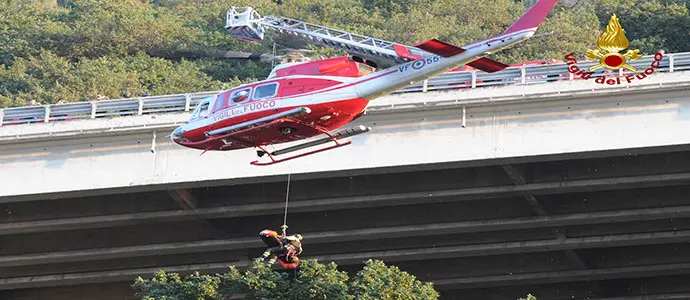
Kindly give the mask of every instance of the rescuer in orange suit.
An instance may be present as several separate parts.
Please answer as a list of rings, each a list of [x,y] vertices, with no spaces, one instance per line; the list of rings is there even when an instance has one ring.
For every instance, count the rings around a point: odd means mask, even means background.
[[[271,257],[267,264],[269,266],[273,264],[276,260],[278,255],[283,249],[283,240],[276,231],[265,229],[259,233],[262,240],[268,247],[261,257],[256,260],[262,261],[267,258]]]
[[[302,236],[298,234],[291,236],[281,236],[276,231],[265,229],[258,234],[267,246],[267,249],[258,260],[264,260],[269,257],[271,257],[267,263],[267,266],[271,266],[278,258],[283,267],[290,269],[294,268],[298,265],[299,261],[298,255],[302,253],[302,248],[301,244]]]

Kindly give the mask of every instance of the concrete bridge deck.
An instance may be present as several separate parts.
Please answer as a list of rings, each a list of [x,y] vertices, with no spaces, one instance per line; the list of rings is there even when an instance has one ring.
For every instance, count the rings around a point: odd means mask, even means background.
[[[591,82],[562,82],[520,87],[507,87],[393,96],[375,101],[366,116],[356,123],[373,127],[373,132],[354,138],[351,146],[268,167],[256,167],[248,164],[256,157],[253,149],[207,153],[201,156],[199,151],[180,147],[172,143],[167,136],[174,127],[186,118],[186,114],[155,115],[9,126],[0,127],[0,176],[6,180],[0,192],[0,201],[17,196],[49,193],[55,195],[77,191],[147,189],[150,185],[187,186],[201,186],[217,181],[243,182],[284,175],[288,173],[317,175],[324,172],[353,172],[402,166],[414,168],[428,164],[474,164],[478,162],[539,155],[563,155],[571,153],[689,144],[687,106],[689,102],[690,72],[676,72],[657,75],[640,84],[621,87],[600,86]]]

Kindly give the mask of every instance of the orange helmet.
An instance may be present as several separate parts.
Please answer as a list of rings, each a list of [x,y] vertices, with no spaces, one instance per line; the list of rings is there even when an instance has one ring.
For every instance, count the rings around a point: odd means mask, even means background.
[[[267,229],[266,229],[260,232],[261,237],[262,236],[269,237],[277,237],[278,235],[279,234],[275,231]]]

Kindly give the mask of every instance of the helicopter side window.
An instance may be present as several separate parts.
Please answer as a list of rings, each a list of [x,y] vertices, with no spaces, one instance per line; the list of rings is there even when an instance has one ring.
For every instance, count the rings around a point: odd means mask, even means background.
[[[249,98],[251,90],[251,88],[245,88],[247,89],[243,89],[235,91],[230,95],[230,101],[235,103],[239,103],[246,102]],[[233,103],[229,103],[229,105],[231,104]]]
[[[253,99],[256,100],[266,98],[274,97],[277,93],[278,88],[278,84],[279,83],[275,82],[256,87],[254,92]]]

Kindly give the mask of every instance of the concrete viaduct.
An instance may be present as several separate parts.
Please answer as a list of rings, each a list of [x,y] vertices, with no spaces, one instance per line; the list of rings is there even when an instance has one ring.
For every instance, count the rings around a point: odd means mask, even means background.
[[[690,299],[690,125],[690,76],[688,72],[659,74],[631,85],[605,86],[588,81],[556,82],[535,85],[402,94],[378,100],[358,122],[374,128],[371,133],[353,138],[353,145],[270,167],[249,166],[255,155],[252,150],[203,154],[171,144],[167,135],[188,113],[146,115],[0,127],[0,300],[65,299],[134,300],[130,285],[137,276],[149,276],[159,269],[178,272],[223,272],[231,265],[244,266],[263,251],[258,230],[281,226],[287,173],[292,177],[288,225],[305,237],[305,257],[337,262],[344,270],[356,271],[367,258],[379,258],[434,284],[444,299],[516,299],[530,292],[542,299]]]

